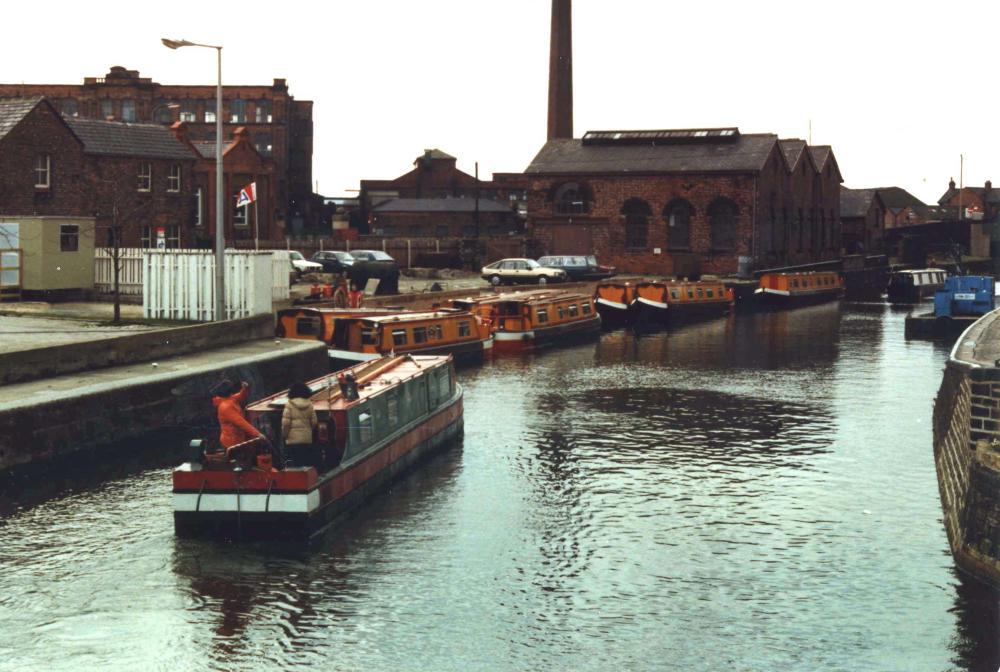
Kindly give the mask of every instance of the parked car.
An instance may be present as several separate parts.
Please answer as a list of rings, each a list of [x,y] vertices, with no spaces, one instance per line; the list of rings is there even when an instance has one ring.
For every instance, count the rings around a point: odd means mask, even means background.
[[[297,277],[301,277],[304,273],[323,272],[324,268],[320,263],[307,260],[299,251],[290,251],[289,254],[290,263]]]
[[[379,250],[353,250],[350,253],[354,260],[390,262],[395,263],[395,261],[391,256],[384,252]]]
[[[502,284],[523,283],[532,283],[543,284],[566,281],[568,277],[566,272],[560,269],[546,267],[531,259],[519,258],[510,258],[497,261],[481,268],[481,276],[495,286]]]
[[[352,250],[350,255],[354,258],[354,262],[349,269],[349,278],[360,290],[364,290],[369,279],[377,279],[379,283],[374,293],[378,295],[398,293],[398,280],[400,273],[398,265],[391,256],[380,250]]]
[[[332,273],[343,273],[354,263],[355,259],[348,251],[334,251],[318,251],[311,257],[310,261],[318,263],[322,266],[325,272]]]
[[[570,280],[576,281],[583,280],[597,280],[607,278],[614,274],[616,268],[599,264],[594,255],[584,256],[551,255],[539,258],[538,263],[545,267],[562,269],[566,272]]]

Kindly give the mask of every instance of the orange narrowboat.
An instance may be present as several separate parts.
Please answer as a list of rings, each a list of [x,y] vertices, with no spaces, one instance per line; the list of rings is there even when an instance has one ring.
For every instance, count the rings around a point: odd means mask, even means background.
[[[452,305],[457,309],[472,311],[491,324],[496,352],[509,352],[562,343],[597,335],[601,325],[601,317],[596,311],[592,297],[578,293],[542,290],[543,291],[508,293],[452,300]]]
[[[663,323],[685,319],[719,316],[729,311],[733,304],[732,290],[726,288],[722,282],[717,280],[682,281],[668,280],[652,280],[639,283],[635,287],[636,296],[634,305],[635,321],[641,323],[658,322]]]
[[[641,280],[637,279],[627,280],[616,278],[616,279],[599,282],[595,289],[595,306],[602,319],[602,325],[607,328],[614,328],[623,326],[630,321],[636,295],[636,286]]]
[[[317,308],[295,308],[278,311],[277,333],[279,337],[322,340],[327,343],[331,366],[334,370],[359,362],[378,358],[390,354],[451,354],[457,362],[479,361],[494,347],[490,327],[479,316],[469,311],[447,309],[424,312],[414,312],[395,310],[341,310]]]
[[[761,276],[755,294],[756,303],[763,308],[777,308],[792,307],[815,304],[839,299],[843,295],[844,285],[843,280],[837,272],[802,272],[766,273]]]

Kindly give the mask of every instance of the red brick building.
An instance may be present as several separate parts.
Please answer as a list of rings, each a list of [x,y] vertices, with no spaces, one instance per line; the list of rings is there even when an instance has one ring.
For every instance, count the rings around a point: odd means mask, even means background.
[[[954,180],[950,180],[948,189],[938,201],[938,205],[953,207],[960,210],[959,215],[962,219],[970,219],[991,222],[997,219],[1000,214],[1000,190],[994,190],[991,181],[987,180],[983,187],[967,187],[957,188]]]
[[[285,79],[274,79],[271,84],[223,86],[223,133],[230,138],[238,126],[245,128],[250,142],[262,156],[274,161],[275,197],[271,213],[282,237],[285,229],[291,232],[318,228],[322,202],[312,193],[312,164],[313,140],[312,101],[296,101],[289,93]],[[110,119],[131,123],[158,123],[169,125],[177,121],[187,122],[190,138],[196,141],[215,141],[216,87],[212,85],[162,85],[121,66],[113,66],[104,77],[85,77],[83,84],[0,84],[0,98],[31,98],[45,95],[66,118]]]
[[[851,189],[841,186],[840,197],[840,214],[842,225],[842,245],[846,254],[863,254],[883,251],[884,231],[887,209],[878,189]]]
[[[462,235],[475,235],[474,206],[430,204],[414,209],[413,200],[445,200],[480,199],[480,217],[488,210],[495,214],[485,226],[480,219],[481,231],[485,236],[491,225],[506,226],[507,217],[500,216],[501,210],[505,213],[520,213],[527,196],[527,182],[521,174],[495,175],[493,180],[478,180],[474,176],[457,169],[456,158],[438,149],[428,149],[414,160],[412,170],[396,178],[388,180],[361,180],[359,198],[360,208],[352,224],[363,231],[374,222],[374,217],[383,217],[389,213],[384,207],[378,214],[379,205],[398,199],[405,199],[408,211],[393,209],[393,228],[414,230],[435,229],[439,225],[428,222],[428,217],[447,212],[451,213],[447,225],[449,229],[470,232]],[[407,223],[404,212],[409,212],[415,216]]]
[[[195,154],[165,127],[154,124],[130,124],[89,119],[61,117],[47,100],[0,100],[0,188],[0,214],[88,216],[96,217],[98,245],[110,244],[112,231],[120,230],[122,246],[137,246],[154,242],[156,228],[165,228],[168,245],[183,246],[193,244]]]
[[[550,254],[597,254],[600,260],[628,272],[692,276],[704,273],[736,273],[742,256],[756,269],[834,259],[840,252],[839,186],[843,180],[830,147],[806,147],[805,141],[780,141],[774,134],[741,134],[737,128],[648,131],[590,131],[581,138],[553,138],[546,143],[524,173],[529,183],[528,226],[543,252]]]
[[[476,198],[424,198],[420,199],[400,198],[381,202],[372,209],[370,219],[372,231],[378,235],[403,238],[418,237],[460,237],[499,236],[520,233],[522,229],[520,218],[510,206],[488,199],[479,199],[477,215],[476,208]]]

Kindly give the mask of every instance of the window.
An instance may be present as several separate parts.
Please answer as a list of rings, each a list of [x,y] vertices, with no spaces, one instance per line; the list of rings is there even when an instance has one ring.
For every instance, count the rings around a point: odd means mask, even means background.
[[[447,400],[451,394],[451,381],[448,369],[442,369],[438,377],[438,398],[442,401]]]
[[[714,297],[714,292],[712,288],[707,288],[706,291],[706,295],[709,299]]]
[[[697,290],[697,294],[699,299],[705,298],[704,297],[704,292],[702,287],[698,287]]]
[[[458,327],[458,337],[468,337],[471,333],[471,327],[470,322],[466,321],[460,321]]]
[[[378,333],[375,327],[371,326],[366,326],[362,328],[361,338],[362,345],[378,345]]]
[[[169,192],[179,192],[181,187],[181,168],[180,164],[172,164],[169,169],[168,177],[167,190]]]
[[[240,227],[244,227],[248,226],[248,204],[240,206],[234,206],[233,215],[233,220],[234,226]],[[232,197],[232,202],[234,203],[238,202],[239,194],[237,190]]]
[[[216,108],[217,104],[215,99],[210,99],[205,101],[204,120],[205,123],[216,123]]]
[[[77,117],[78,113],[77,104],[75,99],[70,98],[62,101],[61,106],[61,111],[64,117]]]
[[[415,327],[413,330],[413,340],[414,344],[418,344],[427,342],[428,338],[427,329],[426,327]]]
[[[689,287],[687,289],[687,295],[689,299],[693,299],[694,297],[693,289]]]
[[[122,101],[122,120],[126,122],[136,122],[136,112],[135,101],[127,99]]]
[[[443,340],[443,330],[441,324],[436,324],[438,325],[433,325],[428,328],[428,338],[431,340]]]
[[[149,249],[159,247],[159,229],[163,229],[164,239],[164,247],[167,249],[176,249],[180,248],[180,227],[176,226],[156,227],[144,226],[142,230],[141,243],[141,247]]]
[[[732,251],[736,249],[737,237],[737,206],[731,201],[725,198],[715,199],[708,209],[710,228],[711,247],[713,251]]]
[[[590,303],[585,303],[581,305],[583,315],[589,315],[591,312],[591,307]]]
[[[399,402],[398,397],[395,393],[387,397],[387,424],[391,427],[395,427],[399,422]]]
[[[78,251],[79,243],[79,229],[78,225],[60,225],[60,251],[65,252],[74,252]]]
[[[373,435],[372,426],[372,417],[370,413],[366,412],[361,412],[358,416],[358,422],[359,438],[361,443],[366,443],[370,441]]]
[[[271,123],[272,119],[270,101],[266,100],[258,100],[255,107],[255,123]]]
[[[670,293],[672,298],[675,300],[679,299],[679,293],[677,289],[671,289]]]
[[[564,307],[560,304],[557,308],[557,313],[558,317],[560,320],[564,319],[565,314]]]
[[[204,225],[204,220],[202,215],[203,209],[203,191],[201,187],[198,187],[195,193],[194,198],[195,215],[194,222],[196,227],[200,227]]]
[[[245,108],[245,101],[238,99],[230,101],[230,123],[244,123],[246,119]]]
[[[34,167],[34,181],[36,189],[49,189],[51,184],[51,162],[50,155],[46,154],[41,154],[36,156]]]
[[[578,316],[578,308],[577,304],[571,304],[568,308],[568,314],[570,317],[574,317]]]
[[[559,185],[555,191],[553,197],[555,211],[560,214],[586,214],[589,210],[590,204],[593,200],[590,190],[583,184],[572,182]]]
[[[693,208],[687,200],[679,199],[669,202],[664,211],[664,216],[667,226],[667,248],[673,250],[690,250],[690,223],[693,212]]]
[[[152,167],[150,162],[140,162],[137,175],[137,191],[147,192],[151,191],[152,175]]]
[[[189,102],[185,102],[183,105],[179,114],[179,121],[192,123],[196,121],[197,115],[193,103]]]
[[[397,329],[392,331],[393,341],[393,345],[407,345],[407,333],[405,329]]]
[[[102,99],[100,104],[101,114],[102,119],[107,119],[113,117],[113,105],[111,99]]]
[[[627,249],[633,251],[643,251],[647,248],[648,240],[648,223],[652,212],[648,204],[643,200],[636,198],[631,198],[624,203],[621,212],[625,220],[625,240]]]
[[[548,314],[547,309],[536,309],[536,316],[538,324],[543,324],[548,322]]]
[[[315,317],[301,317],[296,320],[296,331],[298,335],[315,336],[321,335],[322,331],[322,322],[321,318]]]

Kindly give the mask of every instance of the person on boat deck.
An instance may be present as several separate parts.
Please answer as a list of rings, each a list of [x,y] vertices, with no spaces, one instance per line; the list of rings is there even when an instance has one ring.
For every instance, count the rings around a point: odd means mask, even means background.
[[[313,442],[313,433],[319,424],[314,406],[310,398],[312,393],[309,387],[303,382],[296,382],[289,388],[288,399],[282,414],[282,435],[284,439],[286,453],[294,466],[319,466],[319,452]]]
[[[220,444],[226,449],[254,438],[264,438],[262,433],[246,419],[243,407],[248,395],[249,384],[243,381],[237,390],[235,384],[227,381],[219,390],[219,396],[214,396],[212,401],[217,410],[217,416],[220,426]]]

